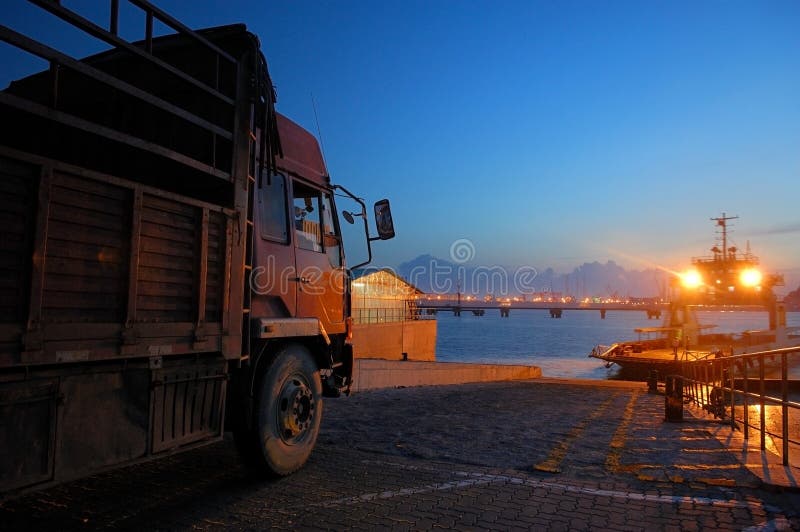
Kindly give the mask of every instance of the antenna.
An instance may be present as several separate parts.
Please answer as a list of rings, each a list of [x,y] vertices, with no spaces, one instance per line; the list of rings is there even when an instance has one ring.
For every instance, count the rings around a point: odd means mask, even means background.
[[[725,212],[723,212],[721,217],[716,218],[712,218],[709,220],[717,222],[717,225],[722,227],[722,248],[723,260],[727,260],[727,220],[739,219],[738,215],[736,216],[727,217]]]
[[[317,128],[319,141],[320,145],[323,162],[324,165],[327,170],[327,164],[326,160],[323,140],[319,121],[314,96],[312,91],[311,94],[312,107],[314,112],[315,120]]]

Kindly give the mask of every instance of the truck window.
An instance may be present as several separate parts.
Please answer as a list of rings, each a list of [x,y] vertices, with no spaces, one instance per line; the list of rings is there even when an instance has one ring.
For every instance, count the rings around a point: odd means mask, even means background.
[[[262,238],[288,244],[288,221],[286,205],[286,178],[281,174],[274,174],[271,179],[262,179],[262,187],[259,197],[261,221],[260,226]]]
[[[322,241],[322,235],[320,219],[321,207],[321,192],[294,180],[293,185],[293,209],[296,243],[298,248],[319,252],[323,252]]]
[[[337,226],[334,224],[333,207],[330,194],[325,194],[323,198],[323,219],[324,245],[325,251],[328,256],[331,266],[338,268],[342,266],[340,246],[340,237],[337,230]]]

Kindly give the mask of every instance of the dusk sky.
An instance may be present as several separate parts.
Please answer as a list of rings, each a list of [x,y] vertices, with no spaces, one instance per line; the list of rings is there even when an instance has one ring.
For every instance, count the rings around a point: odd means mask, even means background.
[[[709,218],[725,213],[741,216],[733,226],[733,241],[743,249],[748,240],[766,268],[800,280],[800,29],[800,1],[621,2],[303,1],[228,0],[224,2],[162,0],[155,3],[193,28],[243,22],[260,37],[277,90],[279,110],[316,134],[312,95],[316,104],[328,167],[332,178],[372,202],[383,197],[391,199],[397,239],[375,245],[378,265],[393,265],[426,253],[448,259],[452,242],[466,238],[475,245],[475,264],[548,267],[566,272],[584,262],[610,259],[637,270],[656,263],[678,269],[713,246],[714,228]],[[78,58],[100,50],[64,34],[55,18],[31,6],[3,6],[3,24],[61,46]],[[45,67],[41,62],[24,62],[0,45],[5,72],[0,84]],[[62,2],[92,14],[100,24],[107,25],[107,1]],[[123,32],[130,39],[143,37],[143,24]]]

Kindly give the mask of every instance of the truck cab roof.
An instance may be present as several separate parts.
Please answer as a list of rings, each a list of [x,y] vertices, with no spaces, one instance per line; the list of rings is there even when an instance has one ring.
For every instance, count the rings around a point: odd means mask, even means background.
[[[290,119],[278,113],[277,120],[282,152],[282,156],[277,159],[276,164],[279,169],[296,174],[318,185],[328,186],[330,181],[321,151],[318,142],[312,134]]]

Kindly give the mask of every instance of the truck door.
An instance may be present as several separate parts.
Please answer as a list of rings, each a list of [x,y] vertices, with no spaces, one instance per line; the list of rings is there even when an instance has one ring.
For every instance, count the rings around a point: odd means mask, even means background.
[[[297,281],[297,317],[316,317],[320,320],[328,333],[345,332],[344,284],[345,274],[342,262],[342,249],[339,228],[336,222],[330,193],[294,179],[293,184],[293,217]]]
[[[255,316],[289,317],[296,314],[296,294],[297,288],[294,251],[291,232],[288,190],[289,185],[288,180],[283,174],[275,174],[269,180],[265,174],[260,181],[258,193],[256,220],[259,235],[255,248],[254,270],[252,283],[254,292],[253,303],[253,311]]]

